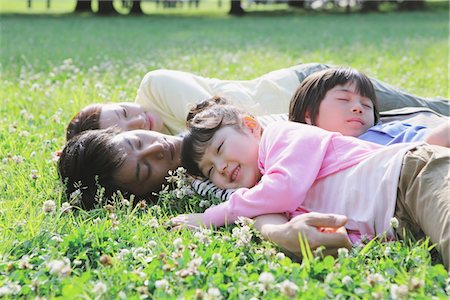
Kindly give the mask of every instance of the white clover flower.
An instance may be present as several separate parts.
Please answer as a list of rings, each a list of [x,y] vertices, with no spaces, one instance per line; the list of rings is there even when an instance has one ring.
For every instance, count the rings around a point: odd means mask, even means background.
[[[272,273],[266,272],[264,272],[260,274],[259,278],[259,282],[263,284],[264,286],[268,286],[274,282],[275,280],[275,278]]]
[[[386,246],[384,251],[384,255],[386,256],[390,256],[392,252],[390,247],[388,246]]]
[[[255,221],[252,219],[245,217],[239,216],[237,220],[236,219],[235,224],[242,226],[249,226],[249,227],[254,224]]]
[[[424,280],[416,278],[417,277],[413,277],[411,280],[410,284],[411,288],[411,290],[416,290],[420,288],[423,288],[425,284]]]
[[[276,255],[276,259],[278,260],[282,260],[285,259],[285,254],[281,252],[278,252]]]
[[[399,224],[399,222],[397,218],[394,217],[390,219],[390,224],[393,229],[394,229],[398,228]]]
[[[344,285],[348,285],[352,284],[353,281],[351,277],[347,275],[348,276],[346,276],[342,278],[342,282]]]
[[[12,159],[15,163],[20,164],[24,162],[25,158],[19,155],[16,155],[12,156]]]
[[[60,243],[63,242],[63,238],[62,240],[61,236],[57,235],[55,235],[50,239],[52,240],[56,242],[56,243]]]
[[[98,283],[95,283],[92,290],[94,294],[99,295],[101,295],[107,292],[107,288],[106,284],[100,281],[96,282]]]
[[[154,218],[150,218],[152,219],[148,220],[147,225],[151,228],[158,228],[159,226],[159,224],[158,219]]]
[[[348,257],[349,252],[347,248],[339,248],[338,251],[338,255],[340,258],[344,258]]]
[[[199,207],[202,208],[206,208],[210,207],[211,204],[210,201],[206,200],[201,200],[199,203]]]
[[[4,286],[0,287],[0,297],[11,295],[15,295],[19,293],[21,289],[21,288],[20,284],[17,282],[6,282],[6,283]]]
[[[215,261],[220,263],[222,260],[222,256],[218,253],[214,253],[211,258],[212,261]]]
[[[183,245],[182,239],[180,238],[178,238],[173,241],[173,245],[176,247],[174,248],[181,249]]]
[[[34,180],[38,179],[39,177],[38,171],[34,169],[30,171],[30,178]]]
[[[72,208],[72,206],[67,202],[63,202],[61,205],[61,212],[66,213],[67,213],[71,212]]]
[[[59,276],[60,277],[64,277],[69,276],[72,270],[70,266],[70,260],[66,258],[61,259],[63,260],[54,260],[47,263],[47,266],[49,270],[50,274]]]
[[[43,203],[43,207],[42,208],[45,213],[54,213],[56,209],[56,205],[54,201],[52,200],[48,200]]]
[[[450,284],[448,284],[445,289],[446,294],[450,296]]]
[[[154,248],[157,244],[157,242],[153,240],[151,240],[147,243],[147,247],[150,248]]]
[[[214,287],[210,287],[212,288],[209,288],[205,296],[205,299],[212,300],[219,300],[223,299],[223,298],[221,294],[219,289]]]
[[[69,201],[72,205],[76,205],[81,203],[82,193],[80,189],[79,188],[70,194]]]
[[[130,206],[130,201],[126,199],[122,199],[121,204],[122,202],[122,205],[126,206]]]
[[[207,229],[203,229],[203,228],[196,232],[195,231],[194,237],[198,239],[201,244],[208,245],[211,243],[211,231]]]
[[[368,284],[373,287],[376,285],[383,283],[385,281],[384,277],[380,274],[378,273],[374,273],[376,274],[369,274],[366,279]]]
[[[236,244],[238,247],[242,247],[250,244],[252,236],[252,233],[249,227],[248,226],[244,226],[242,227],[237,227],[233,228],[232,233],[232,237],[236,239],[237,239]]]
[[[395,299],[403,299],[407,298],[408,294],[408,287],[404,285],[397,286],[399,285],[396,284],[392,284],[390,288],[390,293],[392,298]]]
[[[28,255],[24,255],[19,262],[18,266],[20,270],[21,269],[33,269],[33,265],[29,262],[30,259]]]
[[[126,257],[130,255],[131,251],[130,253],[130,250],[126,249],[121,249],[118,254],[117,257],[118,255],[119,260],[122,260],[123,261]]]
[[[160,289],[166,291],[167,291],[169,287],[169,283],[166,279],[163,279],[155,281],[155,287],[156,289]]]
[[[295,297],[299,289],[297,285],[294,283],[288,280],[284,280],[279,286],[279,288],[282,294],[286,296],[291,298]]]

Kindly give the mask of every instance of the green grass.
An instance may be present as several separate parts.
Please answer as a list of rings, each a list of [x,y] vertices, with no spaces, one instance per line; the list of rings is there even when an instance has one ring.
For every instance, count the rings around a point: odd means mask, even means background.
[[[209,288],[218,288],[223,298],[248,299],[252,297],[271,299],[282,298],[279,286],[286,279],[298,286],[297,296],[320,299],[341,297],[366,298],[399,296],[403,292],[413,298],[446,298],[450,292],[448,274],[441,264],[431,264],[427,243],[371,243],[363,249],[354,248],[347,257],[318,259],[310,258],[300,263],[276,254],[278,248],[253,236],[249,244],[242,242],[239,233],[244,234],[246,230],[226,228],[216,233],[170,232],[163,225],[170,214],[195,208],[199,199],[186,200],[162,213],[157,207],[132,210],[123,203],[114,209],[114,215],[101,209],[92,212],[62,213],[59,207],[64,200],[51,154],[64,145],[64,129],[70,117],[86,104],[105,101],[133,101],[137,87],[147,71],[163,67],[194,72],[200,75],[228,79],[249,79],[272,70],[303,62],[319,62],[353,66],[372,76],[419,95],[450,97],[448,86],[448,9],[438,8],[423,12],[403,13],[388,11],[378,14],[306,13],[289,10],[284,14],[257,11],[243,18],[226,16],[226,9],[185,13],[159,11],[143,17],[99,17],[64,14],[36,15],[0,14],[0,100],[0,261],[0,292],[22,288],[10,298],[44,296],[48,298],[94,298],[105,289],[104,298],[138,298],[146,295],[150,298],[176,298],[182,294],[187,299],[206,294]],[[46,200],[56,201],[56,213],[45,214],[41,208]],[[259,276],[269,271],[276,279],[271,283],[268,275]],[[169,289],[165,289],[163,280],[167,280]],[[180,247],[176,238],[183,239]]]

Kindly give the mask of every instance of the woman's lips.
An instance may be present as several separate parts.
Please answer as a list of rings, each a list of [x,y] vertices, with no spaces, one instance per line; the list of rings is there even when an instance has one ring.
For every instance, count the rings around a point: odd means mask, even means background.
[[[148,130],[153,130],[153,121],[151,115],[149,113],[145,113],[145,117],[148,123],[148,128],[149,126]]]

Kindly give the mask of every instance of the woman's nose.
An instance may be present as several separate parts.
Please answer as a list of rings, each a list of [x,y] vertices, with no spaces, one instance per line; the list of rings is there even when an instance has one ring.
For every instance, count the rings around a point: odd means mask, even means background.
[[[142,147],[139,152],[139,156],[142,158],[152,157],[153,158],[160,159],[164,158],[164,147],[161,143],[155,142],[154,143]]]
[[[141,116],[139,115],[132,118],[133,119],[128,120],[127,124],[128,130],[141,129],[143,129],[145,123],[145,119]]]

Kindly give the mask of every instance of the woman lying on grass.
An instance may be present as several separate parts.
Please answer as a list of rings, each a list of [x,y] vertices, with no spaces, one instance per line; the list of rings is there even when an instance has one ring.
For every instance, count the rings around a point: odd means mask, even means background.
[[[450,202],[449,195],[450,156],[447,148],[419,143],[405,143],[385,147],[312,126],[290,122],[279,122],[262,129],[256,119],[234,106],[218,101],[211,101],[194,113],[189,123],[189,132],[183,139],[182,162],[192,175],[209,177],[220,188],[239,188],[231,195],[230,200],[208,209],[202,214],[189,214],[176,217],[172,221],[180,225],[203,226],[231,224],[240,216],[253,217],[270,213],[285,213],[288,219],[300,214],[311,212],[332,213],[347,216],[348,221],[345,227],[352,242],[360,242],[362,234],[371,237],[384,234],[390,239],[403,235],[403,229],[410,231],[417,238],[429,237],[443,257],[445,266],[449,268],[450,234],[447,229],[450,225]],[[394,216],[401,222],[395,232],[390,226],[390,219]]]
[[[299,84],[309,75],[321,70],[331,68],[328,65],[313,63],[296,65],[292,67],[274,71],[252,80],[240,81],[222,80],[202,77],[183,72],[170,70],[158,70],[147,73],[138,90],[135,104],[127,103],[94,104],[86,107],[73,117],[67,129],[66,140],[83,131],[93,129],[102,129],[115,126],[125,130],[141,129],[157,131],[167,134],[178,134],[185,130],[185,120],[189,107],[198,102],[216,95],[224,96],[240,106],[248,108],[260,115],[287,113],[290,101]],[[427,99],[406,93],[375,79],[371,79],[382,111],[406,107],[427,107],[447,117],[450,113],[450,103],[444,99]]]

